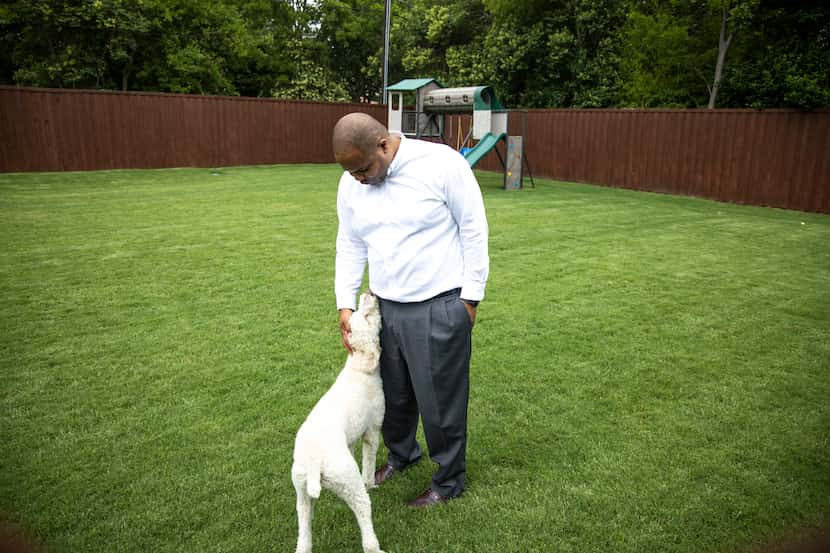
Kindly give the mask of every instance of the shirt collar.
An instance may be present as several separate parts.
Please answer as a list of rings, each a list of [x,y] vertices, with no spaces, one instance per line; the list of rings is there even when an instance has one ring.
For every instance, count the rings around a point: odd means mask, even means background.
[[[394,157],[387,170],[386,179],[394,175],[394,174],[399,168],[402,162],[402,150],[407,139],[403,134],[394,131],[389,134],[398,136],[401,140],[397,151]]]

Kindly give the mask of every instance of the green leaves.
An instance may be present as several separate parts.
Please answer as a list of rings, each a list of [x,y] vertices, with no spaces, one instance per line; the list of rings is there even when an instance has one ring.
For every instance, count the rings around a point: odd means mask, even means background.
[[[382,83],[381,66],[377,61],[382,59],[384,16],[384,0],[365,1],[361,0],[337,0],[335,1],[321,1],[318,5],[320,18],[311,22],[309,28],[310,35],[304,37],[306,44],[312,41],[315,55],[303,61],[318,65],[336,87],[346,91],[345,96],[353,101],[372,100],[380,100]]]
[[[706,104],[705,78],[712,78],[703,69],[709,65],[697,63],[688,27],[680,20],[665,13],[647,14],[633,11],[627,19],[623,32],[623,45],[620,58],[621,85],[619,92],[620,105],[626,107],[683,107]]]
[[[349,101],[349,96],[347,90],[324,66],[315,63],[305,56],[305,51],[301,42],[296,40],[290,43],[290,50],[295,70],[293,78],[276,84],[271,92],[271,96],[282,99],[334,101]]]
[[[705,107],[713,90],[719,49],[722,63],[717,96],[717,107],[830,106],[830,9],[815,3],[749,0],[574,0],[567,2],[488,0],[395,0],[392,4],[388,82],[415,77],[433,77],[449,86],[492,84],[507,107]],[[42,86],[166,91],[323,100],[381,101],[385,0],[89,0],[11,0],[0,5],[0,83]]]
[[[738,105],[757,108],[778,107],[797,107],[808,109],[830,105],[830,8],[814,6],[808,3],[798,7],[771,6],[757,9],[750,24],[745,25],[735,44],[733,61],[726,67],[720,105]]]

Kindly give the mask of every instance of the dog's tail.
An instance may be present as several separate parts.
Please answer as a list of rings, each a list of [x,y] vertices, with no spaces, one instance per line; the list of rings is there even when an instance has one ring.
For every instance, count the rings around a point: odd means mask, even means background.
[[[321,491],[321,466],[320,459],[312,459],[308,466],[306,473],[306,483],[308,495],[313,498],[319,498]]]

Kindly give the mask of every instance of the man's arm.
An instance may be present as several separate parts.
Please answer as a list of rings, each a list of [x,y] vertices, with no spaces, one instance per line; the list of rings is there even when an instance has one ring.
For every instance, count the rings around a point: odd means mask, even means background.
[[[351,330],[350,325],[350,319],[353,313],[353,310],[344,308],[339,310],[339,327],[340,327],[342,343],[349,354],[354,353],[350,343]]]
[[[448,168],[445,186],[447,203],[458,226],[464,263],[464,271],[461,295],[472,321],[475,320],[477,303],[484,298],[484,291],[489,272],[488,236],[489,232],[481,191],[473,173],[466,161],[461,158]]]
[[[344,174],[338,189],[337,210],[339,223],[336,244],[335,277],[335,288],[336,302],[339,313],[339,323],[343,344],[348,352],[353,353],[349,342],[351,313],[356,309],[356,296],[361,284],[368,254],[365,244],[361,239],[354,234],[351,224],[351,213],[346,204],[347,185],[342,182],[348,175]]]

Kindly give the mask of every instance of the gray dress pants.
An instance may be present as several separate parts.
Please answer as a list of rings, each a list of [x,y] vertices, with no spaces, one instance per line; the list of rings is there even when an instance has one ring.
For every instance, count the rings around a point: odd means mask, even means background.
[[[382,321],[380,362],[386,406],[382,432],[385,444],[389,452],[388,462],[399,471],[420,459],[422,452],[416,438],[419,414],[423,425],[430,458],[439,466],[432,479],[432,489],[444,497],[457,497],[464,490],[466,470],[466,435],[472,324],[463,302],[459,299],[459,288],[422,302],[400,303],[380,299]]]

